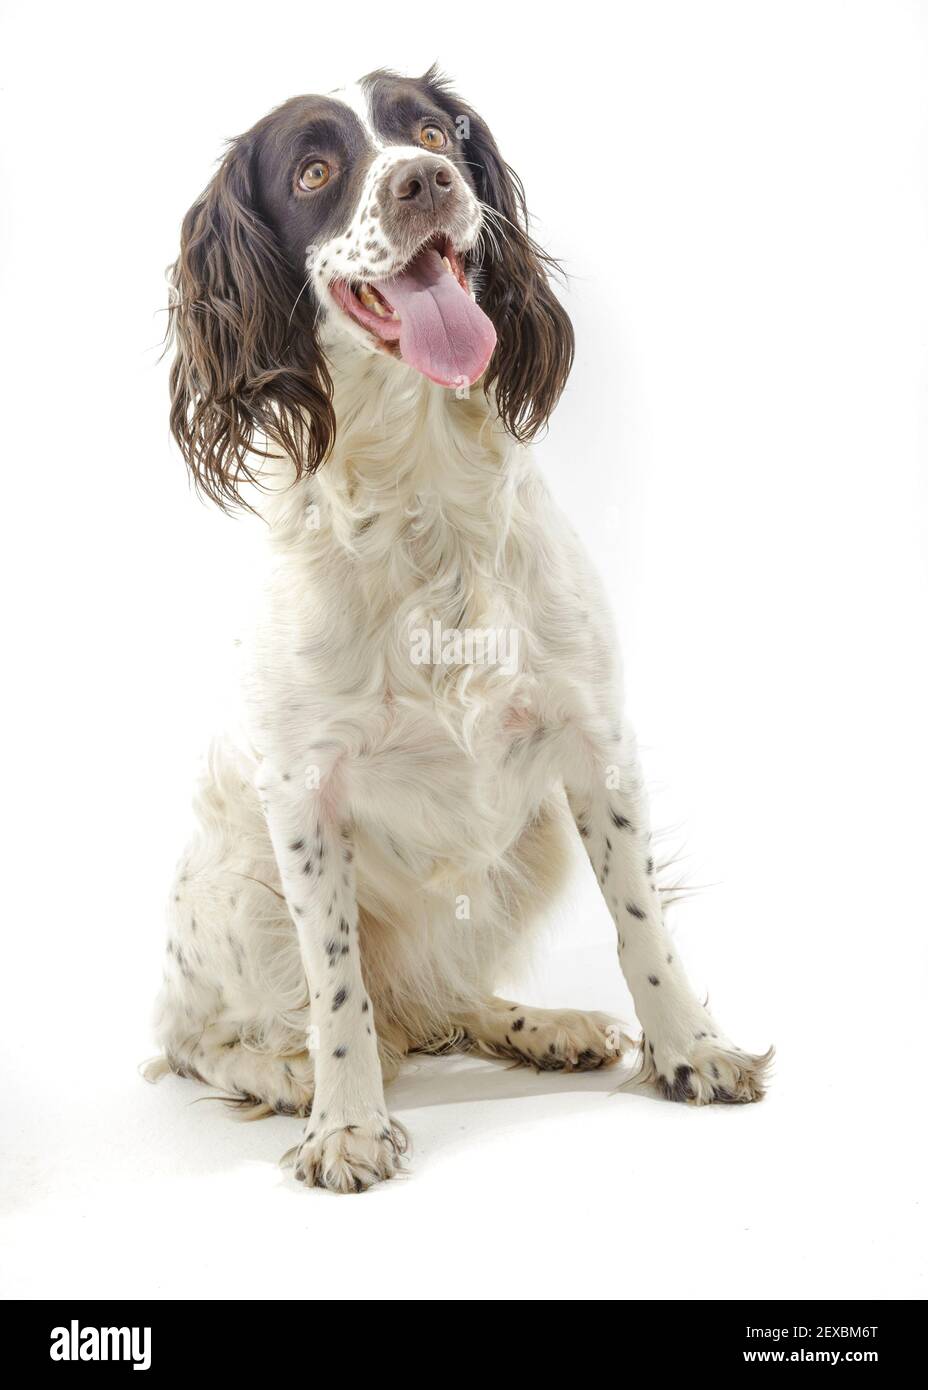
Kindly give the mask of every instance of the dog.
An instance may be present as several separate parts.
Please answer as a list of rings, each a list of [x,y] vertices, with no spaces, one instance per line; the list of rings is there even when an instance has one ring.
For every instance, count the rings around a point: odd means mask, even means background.
[[[338,1192],[360,1192],[402,1168],[407,1136],[387,1111],[383,1089],[410,1053],[470,1049],[542,1070],[611,1067],[636,1046],[607,1015],[526,1007],[494,993],[531,947],[535,926],[564,883],[573,840],[580,835],[616,927],[618,955],[642,1027],[637,1075],[677,1102],[751,1102],[762,1098],[770,1055],[749,1055],[732,1044],[694,994],[664,926],[635,739],[625,719],[609,607],[581,547],[551,500],[526,446],[550,418],[573,364],[573,328],[550,283],[557,264],[529,236],[524,189],[480,117],[434,68],[415,81],[383,69],[334,94],[290,99],[230,145],[212,181],[187,214],[172,278],[171,426],[198,490],[227,510],[250,506],[268,522],[274,562],[244,684],[244,731],[215,743],[196,797],[197,830],[177,871],[157,1028],[162,1053],[151,1074],[174,1072],[215,1086],[248,1115],[276,1113],[306,1117],[294,1158],[295,1179]]]

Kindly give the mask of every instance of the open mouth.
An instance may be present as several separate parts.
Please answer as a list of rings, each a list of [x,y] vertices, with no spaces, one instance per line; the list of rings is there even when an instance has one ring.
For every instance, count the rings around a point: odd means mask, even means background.
[[[341,309],[379,341],[380,345],[437,383],[447,387],[469,386],[483,374],[495,347],[496,334],[492,324],[470,295],[462,263],[447,237],[439,236],[426,243],[401,270],[388,278],[352,285],[343,279],[331,282],[330,291]]]

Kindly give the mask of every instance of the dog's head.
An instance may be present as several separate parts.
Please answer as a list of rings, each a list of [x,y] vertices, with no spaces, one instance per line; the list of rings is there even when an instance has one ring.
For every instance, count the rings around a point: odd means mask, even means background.
[[[184,219],[180,255],[173,269],[172,329],[177,351],[171,374],[172,428],[199,488],[224,506],[237,501],[240,483],[253,478],[247,456],[262,437],[291,457],[297,475],[317,469],[332,447],[336,426],[326,348],[341,334],[446,388],[468,387],[481,378],[506,428],[518,439],[529,439],[543,426],[563,389],[573,357],[572,326],[547,283],[554,262],[530,239],[522,184],[501,156],[486,124],[432,69],[417,81],[378,71],[342,94],[293,98],[232,143],[215,177]]]

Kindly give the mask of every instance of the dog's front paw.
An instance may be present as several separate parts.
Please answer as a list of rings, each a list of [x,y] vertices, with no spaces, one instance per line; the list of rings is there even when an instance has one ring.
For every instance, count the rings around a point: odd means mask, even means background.
[[[392,1178],[400,1169],[403,1155],[408,1145],[406,1133],[398,1123],[375,1116],[358,1123],[314,1125],[311,1119],[307,1131],[295,1152],[294,1175],[298,1181],[339,1193],[359,1193],[378,1182]]]
[[[751,1055],[734,1046],[724,1038],[710,1032],[699,1030],[688,1043],[655,1041],[643,1036],[641,1042],[642,1064],[632,1081],[654,1084],[666,1099],[700,1105],[715,1103],[742,1104],[760,1101],[765,1093],[768,1071],[775,1051],[771,1047],[764,1055]]]

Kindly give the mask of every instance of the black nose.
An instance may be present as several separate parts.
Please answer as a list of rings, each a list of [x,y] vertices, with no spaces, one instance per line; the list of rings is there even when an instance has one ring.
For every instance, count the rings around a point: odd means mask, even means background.
[[[414,206],[424,211],[434,211],[447,200],[452,191],[452,172],[445,161],[435,158],[423,158],[406,161],[395,168],[389,179],[390,192],[398,202]]]

